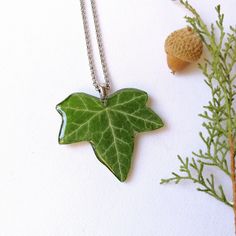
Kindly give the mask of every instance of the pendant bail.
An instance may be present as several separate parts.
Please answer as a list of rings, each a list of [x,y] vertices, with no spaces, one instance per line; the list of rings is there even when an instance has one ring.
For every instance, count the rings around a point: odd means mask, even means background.
[[[99,92],[101,101],[106,105],[107,98],[110,87],[103,83],[104,84],[100,84],[99,87]]]

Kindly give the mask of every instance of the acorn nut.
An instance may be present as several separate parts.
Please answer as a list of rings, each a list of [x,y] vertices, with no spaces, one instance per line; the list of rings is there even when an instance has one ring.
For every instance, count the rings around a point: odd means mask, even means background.
[[[201,57],[203,49],[203,44],[201,39],[199,35],[190,27],[185,27],[185,28],[175,31],[168,36],[165,42],[165,51],[167,55],[167,63],[173,74],[182,70],[189,64],[195,62]]]

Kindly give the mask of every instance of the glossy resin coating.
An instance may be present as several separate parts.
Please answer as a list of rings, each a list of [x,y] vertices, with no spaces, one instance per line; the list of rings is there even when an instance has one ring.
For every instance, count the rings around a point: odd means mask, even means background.
[[[100,99],[84,93],[76,93],[71,95],[62,102],[57,105],[57,111],[62,115],[62,123],[59,135],[59,144],[69,144],[84,141],[90,142],[98,159],[111,170],[116,177],[121,181],[125,181],[129,172],[133,151],[135,134],[141,132],[149,131],[157,129],[163,126],[163,123],[159,116],[146,106],[148,96],[146,92],[136,89],[122,89],[113,94],[108,97],[106,106],[102,103]]]

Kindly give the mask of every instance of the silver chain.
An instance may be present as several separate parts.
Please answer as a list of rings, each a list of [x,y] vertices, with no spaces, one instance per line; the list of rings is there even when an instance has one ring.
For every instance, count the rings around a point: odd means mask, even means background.
[[[97,10],[95,2],[95,0],[90,0],[93,16],[93,20],[95,28],[96,34],[96,38],[99,51],[99,54],[103,72],[105,83],[99,83],[98,79],[97,78],[96,69],[93,51],[91,40],[91,36],[87,17],[87,13],[86,9],[85,2],[84,0],[80,0],[81,11],[83,22],[87,52],[89,63],[90,70],[93,84],[95,88],[99,93],[102,100],[104,100],[106,97],[110,89],[110,84],[109,75],[106,62],[103,44],[100,27],[98,17]]]

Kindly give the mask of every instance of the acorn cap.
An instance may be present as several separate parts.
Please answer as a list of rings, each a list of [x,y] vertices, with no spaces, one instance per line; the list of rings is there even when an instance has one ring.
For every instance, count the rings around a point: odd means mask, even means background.
[[[203,44],[201,39],[199,35],[190,27],[185,27],[185,28],[175,31],[168,36],[165,42],[165,50],[167,54],[171,57],[174,57],[184,62],[188,63],[192,63],[196,61],[201,57],[203,49]]]

